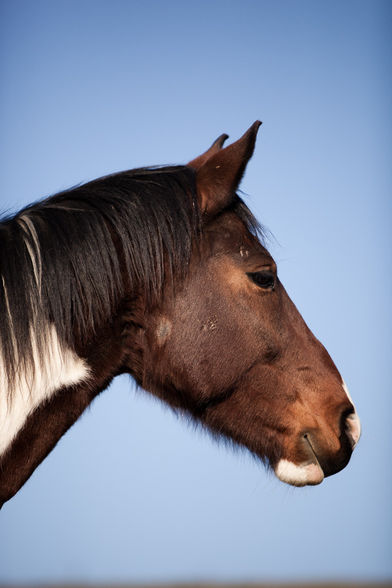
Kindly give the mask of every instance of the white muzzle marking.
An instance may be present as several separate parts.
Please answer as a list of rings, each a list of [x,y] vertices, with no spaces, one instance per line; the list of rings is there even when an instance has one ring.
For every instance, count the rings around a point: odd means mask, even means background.
[[[324,474],[322,469],[318,463],[310,462],[298,465],[285,459],[281,459],[278,463],[274,470],[277,477],[282,481],[291,485],[297,486],[314,485],[320,484],[324,478]]]

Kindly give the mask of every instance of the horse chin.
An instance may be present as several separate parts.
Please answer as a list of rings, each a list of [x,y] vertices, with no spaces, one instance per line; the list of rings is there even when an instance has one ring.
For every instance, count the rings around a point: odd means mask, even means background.
[[[299,487],[310,485],[317,485],[321,483],[326,475],[324,469],[320,464],[319,458],[315,451],[313,440],[311,440],[309,434],[305,434],[301,436],[301,442],[302,456],[306,458],[297,464],[289,460],[282,458],[278,461],[274,469],[276,476],[282,481],[291,485]]]
[[[324,473],[318,461],[306,462],[299,465],[285,459],[280,459],[276,466],[274,467],[274,471],[279,480],[291,485],[299,487],[309,485],[316,485],[321,483],[324,479]]]

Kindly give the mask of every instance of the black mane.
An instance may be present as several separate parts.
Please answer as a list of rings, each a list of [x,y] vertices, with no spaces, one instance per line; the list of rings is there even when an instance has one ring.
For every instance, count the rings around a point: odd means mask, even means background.
[[[4,218],[0,224],[0,306],[2,317],[0,324],[0,349],[9,383],[13,381],[20,366],[33,367],[33,345],[30,333],[35,333],[38,355],[44,346],[45,325],[54,324],[60,341],[74,349],[74,332],[85,340],[113,315],[124,291],[124,281],[121,269],[127,273],[131,290],[141,292],[151,304],[159,298],[165,280],[186,273],[190,257],[193,240],[200,230],[200,212],[197,204],[195,174],[191,168],[184,166],[139,169],[113,174],[60,193],[25,208],[13,217]],[[239,198],[235,202],[236,212],[253,231],[257,230],[257,222]]]

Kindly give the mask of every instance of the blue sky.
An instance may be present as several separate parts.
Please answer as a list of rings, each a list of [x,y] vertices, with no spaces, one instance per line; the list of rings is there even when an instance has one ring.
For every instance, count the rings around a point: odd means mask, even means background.
[[[236,140],[255,119],[264,120],[255,153],[242,185],[250,207],[274,235],[269,246],[278,264],[281,279],[312,330],[327,347],[350,388],[363,423],[363,437],[347,469],[315,488],[294,489],[277,481],[244,452],[232,452],[180,420],[122,376],[103,393],[0,514],[0,582],[229,580],[380,579],[392,578],[391,435],[391,119],[391,3],[384,1],[201,1],[197,3],[170,1],[2,1],[0,19],[0,209],[5,211],[104,173],[147,164],[184,163],[197,155],[224,131]]]

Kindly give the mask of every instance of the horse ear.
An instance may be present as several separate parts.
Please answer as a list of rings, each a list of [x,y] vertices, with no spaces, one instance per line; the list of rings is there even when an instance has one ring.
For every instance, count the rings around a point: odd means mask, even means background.
[[[188,166],[189,166],[196,170],[200,169],[201,166],[213,155],[222,149],[223,143],[230,137],[226,134],[222,134],[216,139],[208,150],[204,153],[190,162],[189,161]]]
[[[240,139],[225,148],[220,148],[227,136],[222,134],[215,142],[208,151],[188,164],[196,170],[196,181],[200,208],[204,216],[214,216],[228,206],[233,199],[244,172],[247,164],[253,153],[258,130],[262,122],[256,121]]]

